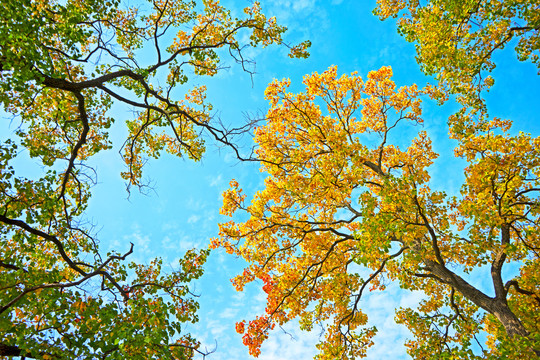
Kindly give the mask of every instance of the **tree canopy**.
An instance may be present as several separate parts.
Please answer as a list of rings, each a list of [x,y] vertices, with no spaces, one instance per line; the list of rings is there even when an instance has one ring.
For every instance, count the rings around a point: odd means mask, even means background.
[[[222,212],[233,219],[220,225],[220,236],[211,243],[247,260],[248,267],[231,281],[240,292],[249,283],[260,279],[267,296],[265,313],[248,322],[238,322],[237,330],[255,357],[271,329],[297,318],[305,331],[321,324],[325,334],[318,345],[320,359],[350,359],[363,357],[375,340],[376,327],[370,325],[361,305],[368,291],[384,291],[389,282],[397,282],[402,289],[421,291],[426,295],[417,308],[396,308],[396,321],[406,326],[414,336],[405,345],[413,359],[520,359],[540,356],[540,254],[540,234],[538,229],[540,178],[539,138],[512,129],[512,121],[489,117],[482,92],[494,83],[482,73],[493,69],[492,53],[517,36],[518,58],[538,63],[538,4],[534,1],[428,1],[424,7],[417,1],[380,1],[376,11],[381,17],[400,16],[400,31],[417,45],[419,64],[426,73],[435,75],[439,86],[395,86],[390,66],[368,73],[366,80],[355,74],[339,75],[336,67],[304,77],[305,91],[292,93],[290,79],[271,82],[265,94],[270,106],[266,124],[255,130],[256,153],[267,176],[263,188],[249,201],[236,180],[224,194]],[[417,128],[426,121],[421,112],[421,97],[431,97],[443,103],[454,93],[464,109],[449,118],[449,137],[455,140],[454,155],[467,162],[461,192],[449,194],[433,187],[429,169],[438,157],[428,133]],[[477,270],[488,268],[492,293],[474,286],[470,279]],[[520,269],[515,277],[505,278],[503,271],[505,265]]]
[[[208,250],[190,250],[180,260],[175,271],[165,274],[160,258],[146,265],[126,261],[136,249],[128,244],[116,252],[103,254],[94,227],[85,216],[97,172],[88,163],[93,156],[112,147],[108,130],[116,120],[109,111],[116,102],[133,108],[133,116],[126,120],[127,135],[121,151],[126,167],[121,174],[129,186],[144,186],[141,169],[147,158],[159,156],[162,151],[199,161],[205,150],[204,140],[209,138],[236,150],[232,137],[245,128],[225,130],[213,116],[211,104],[206,100],[204,84],[187,90],[188,80],[217,74],[222,68],[220,60],[224,55],[249,72],[253,61],[244,55],[245,48],[275,44],[288,46],[292,57],[306,57],[308,42],[292,47],[281,40],[286,28],[262,13],[259,3],[253,2],[238,19],[216,1],[153,0],[137,2],[78,0],[59,1],[41,0],[3,0],[0,22],[0,101],[3,109],[17,126],[17,138],[3,139],[0,145],[0,356],[19,356],[28,358],[187,359],[201,352],[198,341],[182,331],[182,323],[197,321],[197,304],[188,287],[190,281],[201,276]],[[40,160],[42,172],[35,177],[25,174],[24,163],[28,156]]]
[[[247,261],[247,268],[231,281],[239,292],[252,282],[260,282],[266,297],[266,311],[235,325],[251,355],[258,356],[272,329],[296,319],[304,331],[322,326],[317,359],[352,359],[364,357],[376,340],[377,324],[370,323],[364,306],[370,292],[384,292],[389,284],[424,294],[419,306],[397,308],[395,319],[413,334],[404,346],[414,359],[526,359],[540,356],[540,235],[539,230],[540,138],[514,128],[512,121],[493,117],[485,96],[495,83],[496,54],[505,47],[514,47],[518,59],[540,66],[540,16],[538,0],[455,1],[451,0],[378,0],[374,13],[381,19],[398,18],[398,32],[416,46],[418,66],[436,82],[426,86],[396,86],[391,65],[360,75],[356,72],[342,75],[336,66],[304,76],[302,91],[287,79],[273,81],[264,92],[270,107],[264,120],[234,127],[221,124],[206,93],[207,80],[231,63],[250,74],[255,71],[249,48],[276,45],[288,48],[290,57],[307,58],[310,41],[291,46],[283,39],[287,29],[253,2],[238,15],[215,0],[104,0],[4,0],[0,20],[0,111],[17,127],[13,137],[0,136],[0,357],[55,359],[195,359],[208,354],[185,326],[198,320],[198,304],[192,283],[201,277],[210,249],[192,249],[181,255],[172,271],[167,271],[160,257],[145,263],[129,261],[138,248],[131,242],[105,254],[96,228],[88,214],[99,170],[93,165],[97,155],[118,147],[126,167],[119,169],[129,191],[145,189],[144,163],[165,153],[198,161],[202,159],[209,141],[228,148],[240,160],[258,161],[266,177],[263,188],[250,199],[235,179],[224,193],[221,213],[228,218],[211,244]],[[451,98],[462,107],[448,119],[448,136],[454,143],[453,154],[466,164],[460,192],[448,191],[431,180],[438,158],[421,102],[436,100],[441,107]],[[255,150],[247,159],[240,152],[235,137],[254,132]],[[475,285],[477,273],[488,273],[489,290]],[[111,128],[119,125],[124,131],[119,144]],[[119,114],[117,107],[133,110]],[[38,162],[38,169],[26,165]]]
[[[407,41],[415,43],[417,52],[417,62],[426,74],[435,76],[442,92],[439,96],[439,100],[444,101],[448,94],[457,94],[457,100],[464,106],[460,112],[460,119],[467,114],[474,117],[477,124],[487,113],[487,108],[481,92],[489,90],[496,80],[489,75],[496,65],[493,55],[507,46],[514,46],[517,57],[520,61],[530,61],[540,68],[540,15],[538,9],[540,5],[538,1],[503,0],[489,1],[478,0],[464,1],[441,0],[420,2],[416,0],[377,0],[378,6],[373,12],[382,19],[398,16],[398,30]]]

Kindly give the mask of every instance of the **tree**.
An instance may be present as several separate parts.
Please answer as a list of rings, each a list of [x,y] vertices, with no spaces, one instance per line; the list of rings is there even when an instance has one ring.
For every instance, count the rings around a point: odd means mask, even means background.
[[[250,46],[287,45],[282,39],[285,28],[263,14],[257,1],[245,10],[242,18],[236,18],[216,1],[152,0],[131,5],[115,0],[102,1],[86,0],[51,1],[47,0],[4,0],[0,23],[0,98],[2,110],[18,122],[17,139],[2,139],[0,147],[0,356],[57,359],[95,358],[110,359],[192,358],[196,353],[203,353],[197,340],[181,332],[183,322],[195,322],[197,305],[189,290],[189,282],[200,276],[208,250],[189,250],[172,273],[162,273],[159,258],[148,265],[125,262],[134,249],[132,244],[119,252],[103,254],[85,214],[96,176],[88,161],[95,155],[112,147],[107,131],[115,120],[108,112],[115,102],[133,107],[135,115],[126,121],[128,135],[121,151],[127,167],[122,174],[128,185],[142,187],[142,167],[148,157],[157,158],[162,151],[199,161],[205,149],[204,140],[208,137],[237,151],[231,137],[246,128],[225,130],[211,115],[212,105],[205,99],[205,85],[186,90],[188,79],[214,75],[222,69],[220,58],[227,54],[245,70],[250,71],[251,61],[243,56],[243,49]],[[27,178],[21,172],[26,155],[41,160],[43,173],[35,178]],[[291,48],[291,57],[305,57],[309,42]]]
[[[511,122],[495,119],[478,124],[461,123],[468,136],[455,136],[454,127],[450,127],[450,136],[457,139],[455,154],[466,160],[465,181],[459,195],[451,196],[430,186],[429,167],[437,157],[426,131],[417,131],[415,125],[422,124],[420,95],[439,96],[439,91],[431,85],[421,90],[414,85],[396,88],[390,66],[370,72],[365,81],[356,74],[338,76],[336,66],[320,74],[314,73],[304,78],[305,91],[295,94],[288,91],[290,80],[273,81],[265,92],[270,105],[266,124],[255,130],[256,153],[261,162],[261,170],[268,174],[263,187],[249,203],[239,184],[234,181],[223,196],[222,214],[232,216],[241,211],[244,221],[233,220],[220,224],[220,235],[212,244],[245,259],[250,265],[232,281],[237,290],[259,278],[267,295],[266,313],[249,322],[238,322],[237,330],[255,357],[272,328],[298,318],[302,329],[309,330],[319,323],[324,329],[324,337],[318,345],[318,359],[351,359],[365,356],[377,328],[367,325],[367,316],[360,308],[367,290],[383,292],[389,281],[397,282],[402,289],[422,291],[425,295],[418,308],[397,308],[396,320],[409,328],[415,338],[406,343],[410,356],[420,359],[512,359],[529,358],[540,355],[540,254],[539,209],[540,139],[524,133],[511,134]],[[475,269],[489,266],[494,296],[473,286],[468,278]],[[519,268],[519,276],[505,280],[502,270],[508,262]],[[482,345],[478,333],[487,334],[487,343]]]
[[[522,1],[514,0],[503,0],[489,1],[477,0],[463,1],[439,0],[422,2],[415,0],[377,0],[378,6],[373,12],[382,19],[399,17],[398,30],[407,40],[416,44],[417,60],[421,68],[426,74],[435,76],[438,81],[440,89],[439,99],[443,101],[448,98],[448,94],[457,94],[457,99],[463,106],[458,115],[462,123],[465,114],[475,122],[489,121],[486,105],[482,95],[482,91],[488,91],[495,81],[489,74],[496,66],[492,55],[506,46],[514,46],[519,61],[530,61],[540,68],[540,15],[538,10],[540,3],[535,0]]]

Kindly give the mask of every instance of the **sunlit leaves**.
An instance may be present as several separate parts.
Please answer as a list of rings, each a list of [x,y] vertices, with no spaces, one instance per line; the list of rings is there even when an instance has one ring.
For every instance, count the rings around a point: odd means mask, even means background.
[[[237,19],[217,1],[154,0],[133,2],[116,0],[18,1],[3,1],[0,23],[0,101],[3,111],[12,117],[18,138],[0,144],[0,356],[52,358],[163,359],[189,359],[200,352],[198,341],[183,332],[182,323],[197,321],[197,304],[188,288],[189,282],[200,277],[208,251],[188,251],[173,271],[164,274],[160,259],[148,265],[124,263],[136,249],[128,244],[118,252],[103,255],[93,226],[84,215],[98,175],[91,161],[94,156],[115,146],[119,148],[126,167],[121,174],[130,186],[144,186],[143,167],[148,158],[156,158],[165,153],[200,161],[209,138],[237,150],[227,130],[213,118],[212,105],[206,98],[205,76],[213,76],[222,70],[223,57],[249,71],[253,61],[242,52],[249,46],[284,45],[297,57],[306,57],[308,42],[295,46],[285,43],[282,36],[286,29],[273,18],[267,18],[256,1]],[[109,135],[115,120],[110,109],[124,109],[127,105],[132,111],[114,113],[125,121],[124,144],[113,144]],[[32,177],[21,172],[28,157],[39,159],[43,171]],[[199,83],[189,89],[181,86],[194,79]]]
[[[324,337],[318,345],[320,359],[351,359],[365,356],[367,348],[372,345],[376,329],[367,326],[367,318],[361,309],[367,291],[384,291],[389,281],[397,281],[403,289],[424,291],[425,298],[417,309],[398,309],[396,320],[410,329],[415,337],[405,344],[413,358],[478,359],[501,355],[515,357],[530,355],[537,346],[536,316],[538,292],[532,269],[537,266],[538,166],[537,140],[526,134],[509,135],[510,122],[497,119],[481,123],[461,121],[459,130],[452,125],[450,135],[459,141],[454,154],[467,160],[466,179],[459,197],[448,197],[445,192],[431,189],[429,168],[438,156],[426,131],[414,129],[411,125],[422,124],[420,95],[433,96],[436,90],[430,86],[420,90],[415,85],[396,88],[389,66],[370,72],[365,81],[356,74],[338,76],[336,66],[304,77],[304,92],[291,93],[289,79],[271,82],[265,94],[270,104],[266,124],[256,129],[255,138],[261,169],[268,174],[262,190],[256,193],[250,204],[236,180],[223,195],[222,214],[232,217],[231,221],[220,224],[220,237],[212,241],[212,247],[220,247],[247,260],[249,266],[231,282],[241,292],[247,284],[260,279],[267,297],[266,313],[247,324],[243,322],[236,324],[252,354],[258,355],[261,345],[274,325],[298,319],[303,330],[310,330],[317,325],[322,326]],[[492,298],[471,285],[461,276],[490,263],[491,275],[497,296]],[[501,272],[504,261],[526,261],[520,276],[504,285]],[[486,331],[499,342],[489,342],[490,349],[477,351],[478,332]],[[235,221],[237,212],[248,218],[243,221]]]
[[[495,80],[487,74],[496,66],[492,55],[506,46],[514,46],[518,59],[522,61],[530,61],[539,66],[540,52],[540,16],[538,10],[539,2],[534,0],[524,1],[503,0],[493,1],[458,1],[448,0],[423,2],[404,0],[378,0],[378,6],[375,12],[380,18],[398,17],[399,31],[407,40],[415,43],[418,55],[417,60],[424,72],[435,76],[444,90],[457,95],[467,112],[475,113],[480,110],[482,114],[487,111],[480,92],[490,89]]]
[[[425,133],[421,133],[405,151],[386,143],[387,136],[398,123],[407,121],[417,124],[422,122],[418,96],[421,92],[414,86],[397,88],[391,79],[392,71],[388,66],[369,73],[366,82],[356,74],[338,76],[336,66],[320,74],[314,73],[304,78],[305,92],[294,94],[288,92],[289,80],[273,81],[264,93],[271,105],[265,126],[259,127],[255,132],[262,169],[269,174],[263,190],[257,193],[249,206],[244,203],[245,197],[237,182],[233,181],[230,190],[225,191],[222,213],[231,216],[237,211],[246,211],[250,218],[244,223],[231,222],[220,224],[221,238],[214,240],[213,246],[222,246],[229,252],[240,255],[252,265],[232,281],[239,291],[245,284],[258,278],[263,280],[263,289],[268,295],[267,314],[249,325],[244,336],[252,354],[258,354],[261,343],[274,324],[281,324],[297,317],[304,328],[311,329],[315,324],[330,322],[326,332],[326,339],[319,345],[321,359],[341,357],[348,358],[363,356],[375,332],[373,328],[363,328],[368,320],[355,304],[358,292],[366,283],[355,270],[354,264],[360,264],[376,269],[392,248],[387,226],[394,226],[392,216],[384,218],[384,213],[400,207],[395,201],[405,201],[400,193],[411,186],[394,179],[393,174],[414,177],[419,184],[428,180],[425,170],[436,156]],[[360,196],[363,206],[359,209],[352,193],[358,189],[371,189]],[[366,136],[377,135],[383,140],[379,145],[365,144]],[[257,328],[262,337],[249,336],[251,328]],[[384,285],[374,280],[369,287],[384,289]],[[381,191],[383,182],[394,187],[392,191]],[[370,218],[369,214],[380,214],[381,217]],[[238,331],[242,333],[245,327],[238,325]],[[373,194],[384,196],[379,201]]]

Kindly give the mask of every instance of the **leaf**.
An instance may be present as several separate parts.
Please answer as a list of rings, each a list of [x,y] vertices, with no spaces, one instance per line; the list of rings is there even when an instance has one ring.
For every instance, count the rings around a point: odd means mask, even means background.
[[[15,137],[0,144],[0,276],[2,285],[0,291],[0,357],[12,356],[14,352],[27,357],[79,359],[108,357],[116,359],[191,359],[206,352],[199,349],[199,341],[181,331],[183,322],[197,322],[198,304],[190,292],[189,282],[202,276],[208,250],[191,250],[182,256],[177,269],[164,273],[159,258],[147,265],[127,262],[136,249],[132,244],[103,256],[94,226],[88,224],[86,213],[100,170],[92,167],[98,154],[105,155],[119,139],[125,166],[121,174],[128,184],[144,190],[143,167],[149,157],[159,158],[163,152],[200,161],[206,148],[203,132],[210,134],[221,144],[237,149],[226,128],[216,122],[211,104],[206,95],[205,77],[220,73],[222,56],[229,56],[248,72],[253,62],[244,54],[249,46],[286,45],[282,37],[286,29],[265,16],[257,2],[247,14],[233,19],[230,11],[215,1],[185,1],[181,0],[138,2],[80,0],[60,1],[38,0],[5,0],[0,15],[0,110],[9,114],[18,125]],[[42,163],[42,173],[27,179],[26,155]],[[111,124],[125,119],[126,138],[110,137]],[[133,109],[122,119],[109,111],[122,103]],[[188,92],[183,85],[193,79],[193,73],[200,84]],[[296,55],[306,55],[304,43]]]
[[[265,124],[255,131],[256,153],[267,176],[263,188],[248,203],[239,183],[232,180],[230,189],[224,192],[221,212],[233,219],[220,225],[219,238],[212,241],[211,247],[222,247],[229,253],[242,257],[249,266],[231,281],[240,292],[247,284],[260,278],[266,298],[266,313],[236,327],[252,355],[257,356],[272,327],[297,319],[306,331],[318,324],[325,324],[316,359],[352,359],[365,357],[367,348],[374,343],[375,328],[369,326],[362,308],[371,291],[386,291],[388,283],[394,282],[404,289],[424,292],[419,308],[397,308],[396,321],[408,327],[414,338],[404,343],[412,357],[422,359],[533,358],[540,347],[536,325],[539,321],[537,272],[540,262],[534,250],[540,246],[537,223],[538,179],[540,160],[539,139],[523,134],[509,135],[509,122],[495,119],[480,126],[463,124],[467,137],[454,136],[457,141],[456,155],[464,157],[468,163],[460,197],[448,197],[444,191],[430,189],[430,167],[438,156],[427,133],[422,130],[412,137],[407,124],[423,124],[419,96],[430,93],[430,87],[419,91],[415,85],[396,88],[390,67],[370,72],[365,80],[355,73],[339,75],[335,66],[323,72],[304,76],[304,92],[290,93],[288,79],[271,82],[265,93],[270,105]],[[496,297],[474,286],[467,274],[490,263]],[[502,279],[502,267],[506,261],[522,269],[516,283],[527,285],[527,290],[508,293]],[[478,353],[473,345],[484,330],[489,335],[489,349]],[[379,141],[366,141],[365,132],[376,134]],[[400,146],[391,143],[388,139],[399,139]]]

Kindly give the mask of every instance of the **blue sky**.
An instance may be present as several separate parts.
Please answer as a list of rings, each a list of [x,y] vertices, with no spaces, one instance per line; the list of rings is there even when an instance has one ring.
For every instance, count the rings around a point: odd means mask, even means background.
[[[256,60],[256,74],[252,79],[230,60],[225,58],[223,63],[232,67],[211,79],[194,79],[193,84],[208,84],[208,100],[213,104],[217,115],[226,124],[242,124],[248,115],[256,118],[269,109],[262,95],[267,84],[275,78],[290,77],[293,91],[302,89],[301,77],[314,71],[321,72],[335,64],[341,74],[356,71],[363,77],[371,70],[387,65],[393,66],[394,80],[400,85],[416,84],[423,85],[430,80],[421,73],[415,61],[414,47],[398,35],[393,21],[382,22],[370,13],[375,6],[375,1],[276,0],[262,1],[263,9],[288,27],[287,39],[294,43],[309,38],[312,42],[311,57],[306,60],[292,60],[287,57],[285,49],[273,47],[248,51],[248,55]],[[143,261],[159,256],[172,265],[189,247],[207,247],[210,238],[216,236],[222,193],[234,177],[249,195],[261,188],[264,175],[259,172],[256,164],[241,163],[226,149],[219,149],[209,141],[206,155],[200,163],[166,156],[149,162],[145,170],[155,189],[147,195],[134,192],[128,201],[119,174],[123,166],[115,149],[95,161],[100,175],[90,207],[91,216],[98,226],[104,249],[126,250],[130,242],[136,243],[134,260]],[[209,258],[204,276],[193,290],[200,295],[200,323],[184,327],[199,338],[208,350],[215,350],[210,359],[242,360],[251,358],[234,329],[235,322],[263,313],[265,299],[259,285],[248,287],[244,293],[236,293],[228,280],[241,271],[245,263],[240,260],[217,249]],[[534,119],[538,112],[539,82],[534,66],[517,62],[511,50],[496,55],[500,66],[494,74],[497,83],[488,97],[492,115],[515,119],[517,129],[538,134]],[[368,359],[408,359],[403,343],[409,335],[405,328],[394,323],[394,309],[401,306],[415,306],[422,294],[401,291],[392,284],[385,293],[372,293],[363,300],[363,307],[379,330],[374,346],[368,353]],[[463,179],[463,162],[452,155],[453,145],[447,138],[446,118],[458,107],[450,103],[441,108],[427,101],[424,105],[424,126],[441,156],[433,168],[433,184],[450,193],[457,192]],[[301,332],[294,322],[282,329],[276,329],[263,346],[260,359],[269,360],[307,359],[313,357],[320,332],[316,330],[311,333]],[[248,1],[223,1],[238,12]],[[471,281],[482,287],[483,272],[479,271]],[[248,137],[241,141],[247,150],[251,143]],[[119,121],[124,116],[123,109],[116,109]],[[117,127],[117,135],[120,139],[124,129]]]
[[[118,141],[112,150],[92,160],[98,171],[98,182],[91,200],[88,215],[96,225],[104,252],[114,249],[122,252],[128,249],[130,241],[136,245],[132,260],[143,262],[159,256],[172,265],[188,248],[207,247],[211,237],[217,236],[217,223],[223,219],[219,214],[221,194],[234,177],[249,195],[261,188],[264,175],[259,172],[256,164],[241,163],[225,148],[218,148],[209,139],[205,158],[198,163],[165,155],[158,160],[150,160],[144,171],[154,188],[146,195],[133,192],[128,200],[120,173],[124,169],[118,151],[123,141]],[[290,28],[285,37],[294,43],[307,39],[312,41],[311,56],[308,60],[291,60],[286,55],[286,49],[273,47],[248,51],[248,55],[256,60],[256,73],[253,80],[229,59],[225,58],[223,63],[232,67],[211,79],[192,79],[192,84],[207,84],[209,100],[224,124],[240,124],[246,120],[246,114],[264,113],[268,108],[263,96],[267,84],[275,78],[290,77],[293,91],[302,89],[301,77],[314,71],[321,72],[335,64],[340,74],[356,71],[362,76],[385,65],[392,66],[397,85],[424,84],[430,80],[421,74],[415,60],[414,46],[397,35],[394,21],[381,22],[371,13],[376,1],[340,0],[261,0],[263,8],[268,15],[275,15],[279,22]],[[200,294],[199,324],[185,326],[185,331],[193,333],[209,350],[216,349],[209,359],[243,360],[251,358],[234,329],[235,322],[263,313],[265,299],[259,285],[252,286],[242,293],[236,293],[228,280],[242,270],[244,262],[217,249],[209,258],[204,277],[195,284],[194,292]],[[535,120],[539,111],[540,82],[533,65],[518,63],[511,51],[505,51],[495,56],[500,65],[494,73],[496,84],[488,97],[492,115],[515,120],[515,129],[539,134],[539,127]],[[364,308],[379,331],[375,340],[376,344],[368,353],[368,359],[408,359],[403,344],[408,335],[406,328],[393,324],[394,309],[401,306],[412,306],[421,298],[421,294],[400,291],[396,286],[390,286],[385,293],[371,293],[363,302]],[[463,177],[463,163],[452,155],[453,144],[447,139],[446,118],[458,108],[450,102],[442,108],[428,102],[424,106],[424,126],[441,156],[433,169],[433,185],[450,193],[458,191]],[[319,335],[317,330],[311,333],[302,332],[292,322],[284,330],[276,329],[262,348],[260,359],[309,359],[316,353],[315,345]],[[125,133],[121,121],[129,116],[128,108],[114,108],[117,123],[112,130],[114,139],[120,140]],[[242,0],[230,0],[221,2],[238,12],[250,2]],[[247,151],[251,143],[248,137],[241,140]],[[473,281],[482,285],[482,272]]]
[[[158,256],[164,257],[165,263],[173,263],[186,250],[192,247],[207,247],[210,238],[217,235],[217,223],[222,219],[219,214],[221,195],[232,178],[237,179],[249,195],[261,188],[264,175],[260,173],[256,164],[241,163],[226,149],[218,149],[209,142],[206,155],[200,163],[166,156],[148,163],[144,173],[152,180],[154,190],[146,196],[133,192],[128,202],[119,173],[123,166],[115,149],[95,160],[101,175],[90,205],[92,217],[100,230],[99,236],[104,250],[115,249],[121,251],[129,246],[130,240],[136,244],[134,259],[142,261]],[[293,92],[301,90],[303,76],[314,71],[321,72],[336,64],[340,73],[356,71],[364,77],[369,71],[385,65],[393,65],[396,82],[403,85],[415,82],[426,83],[414,59],[414,47],[398,36],[392,22],[382,22],[370,14],[376,3],[364,1],[317,1],[311,0],[293,1],[262,1],[263,9],[290,28],[285,38],[293,43],[308,39],[312,41],[311,58],[304,60],[288,59],[286,49],[277,47],[249,50],[248,55],[256,60],[256,74],[253,79],[225,57],[223,63],[232,67],[214,78],[195,80],[208,85],[208,98],[225,124],[240,124],[246,120],[246,114],[259,117],[269,109],[263,97],[265,87],[275,78],[291,78]],[[235,321],[250,319],[264,311],[265,299],[259,285],[255,284],[242,293],[235,292],[228,280],[243,269],[244,262],[219,250],[213,252],[206,266],[205,274],[194,290],[200,295],[200,323],[184,328],[196,335],[209,350],[216,349],[209,359],[243,360],[252,358],[234,330]],[[369,353],[372,359],[406,357],[403,345],[407,331],[393,322],[393,308],[416,303],[418,294],[399,294],[397,287],[390,287],[388,293],[372,295],[366,305],[373,322],[380,330],[376,345]],[[299,330],[294,322],[285,327],[286,333],[277,328],[263,346],[259,359],[308,359],[315,355],[319,332],[306,333]],[[249,2],[236,0],[222,2],[238,12]],[[444,125],[446,116],[437,114],[437,127]],[[248,137],[242,141],[247,151],[252,142]],[[116,127],[118,139],[122,138],[123,128]],[[123,116],[122,109],[117,109],[119,121]],[[444,129],[438,136],[446,136]]]

